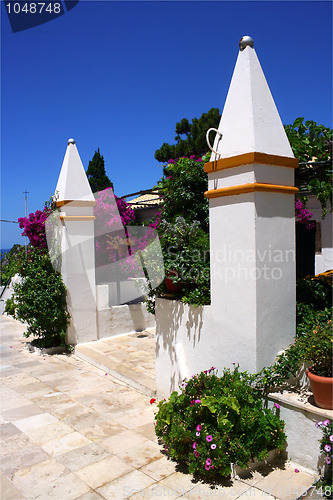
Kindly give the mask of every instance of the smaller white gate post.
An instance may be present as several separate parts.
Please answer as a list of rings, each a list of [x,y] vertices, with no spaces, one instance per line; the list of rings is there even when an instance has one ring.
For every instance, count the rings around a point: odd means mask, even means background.
[[[95,266],[94,231],[94,221],[93,208],[96,203],[75,144],[74,139],[69,139],[67,148],[56,188],[56,205],[59,211],[60,220],[62,225],[61,232],[61,271],[63,279],[68,291],[67,303],[71,319],[67,334],[67,343],[74,344],[97,340]]]

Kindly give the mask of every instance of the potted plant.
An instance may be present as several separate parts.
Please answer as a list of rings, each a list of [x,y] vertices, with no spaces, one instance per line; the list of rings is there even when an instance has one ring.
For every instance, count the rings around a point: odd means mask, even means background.
[[[317,326],[303,337],[296,340],[303,355],[303,359],[311,364],[310,368],[306,371],[309,379],[315,402],[320,407],[326,409],[333,409],[333,403],[332,399],[333,395],[332,355],[333,351],[332,320],[329,320],[326,324]]]

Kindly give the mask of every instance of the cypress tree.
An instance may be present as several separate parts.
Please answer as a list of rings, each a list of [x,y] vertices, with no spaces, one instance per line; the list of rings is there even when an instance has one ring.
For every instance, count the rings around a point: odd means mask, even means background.
[[[101,191],[109,187],[113,188],[113,184],[110,180],[108,176],[106,175],[104,157],[100,153],[99,147],[93,157],[91,161],[89,161],[88,168],[86,172],[87,177],[91,188],[94,193]]]

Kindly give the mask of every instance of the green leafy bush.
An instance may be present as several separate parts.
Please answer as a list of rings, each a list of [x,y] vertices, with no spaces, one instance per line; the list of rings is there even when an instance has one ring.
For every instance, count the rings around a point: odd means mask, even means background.
[[[316,311],[325,309],[332,306],[332,274],[330,277],[329,273],[325,273],[327,276],[320,275],[311,277],[307,277],[297,281],[296,292],[296,300],[298,304],[308,305],[309,306]]]
[[[69,317],[66,302],[66,289],[62,279],[61,274],[54,270],[48,254],[46,250],[32,248],[29,252],[27,258],[22,260],[18,269],[19,273],[22,278],[22,282],[15,284],[13,297],[6,304],[6,311],[17,319],[27,323],[28,325],[27,331],[24,335],[28,337],[32,335],[37,338],[33,340],[33,344],[39,347],[48,347],[64,345]]]
[[[263,460],[271,449],[283,449],[286,437],[283,431],[284,423],[274,411],[264,408],[259,392],[253,386],[254,377],[245,372],[240,372],[236,366],[234,370],[225,369],[220,378],[216,374],[214,368],[202,372],[183,382],[180,394],[173,392],[168,401],[159,401],[155,427],[156,435],[162,439],[170,456],[174,459],[188,465],[189,472],[205,478],[217,475],[227,477],[231,472],[231,464],[237,464],[242,467],[247,467],[252,459]]]
[[[311,366],[311,371],[317,375],[321,376],[332,377],[332,361],[333,349],[332,326],[332,321],[326,318],[325,321],[310,323],[309,328],[300,336],[296,337],[294,344],[291,344],[283,353],[278,356],[274,365],[265,368],[256,375],[256,385],[265,395],[269,392],[282,387],[286,384],[289,385],[288,378],[296,376],[303,363],[309,363]]]
[[[160,180],[157,185],[159,193],[163,194],[163,207],[161,215],[161,220],[173,223],[177,217],[181,216],[185,218],[186,222],[192,223],[197,220],[204,231],[208,231],[209,221],[209,206],[208,199],[204,197],[204,193],[208,188],[208,177],[204,170],[203,165],[205,161],[208,161],[208,156],[196,160],[194,156],[189,158],[180,158],[176,161],[169,163],[163,167],[163,176]]]

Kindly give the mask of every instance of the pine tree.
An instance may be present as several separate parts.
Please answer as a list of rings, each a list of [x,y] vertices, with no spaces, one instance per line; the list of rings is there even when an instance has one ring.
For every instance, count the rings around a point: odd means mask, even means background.
[[[177,135],[175,138],[176,144],[172,144],[164,143],[161,148],[155,151],[155,158],[161,162],[166,162],[170,159],[175,159],[178,157],[196,155],[201,156],[208,152],[208,148],[206,138],[206,133],[208,129],[212,127],[217,128],[221,117],[219,109],[215,108],[211,108],[207,113],[203,113],[200,118],[193,118],[190,123],[187,118],[183,118],[180,122],[176,123],[175,131]]]
[[[91,188],[94,193],[101,191],[109,187],[113,188],[113,184],[110,180],[108,176],[106,175],[104,157],[100,153],[99,147],[93,157],[91,161],[89,161],[88,168],[86,172],[87,177]]]

